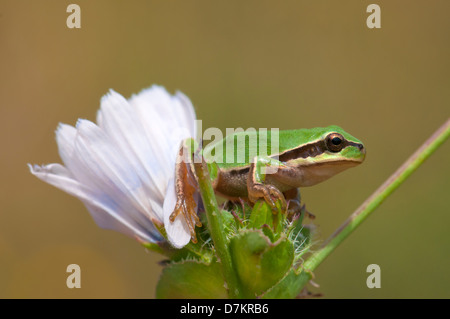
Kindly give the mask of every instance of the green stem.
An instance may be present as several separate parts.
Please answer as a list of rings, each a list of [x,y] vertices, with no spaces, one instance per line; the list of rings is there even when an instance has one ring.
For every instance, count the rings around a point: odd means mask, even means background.
[[[450,135],[450,118],[407,160],[393,175],[392,175],[355,211],[330,237],[323,245],[321,249],[316,252],[303,264],[303,268],[309,272],[314,271],[323,260],[341,244],[343,240],[357,228],[380,204],[412,174],[433,152],[441,146]]]
[[[194,167],[198,181],[201,194],[206,214],[210,233],[218,259],[220,260],[225,281],[227,285],[230,298],[240,298],[242,294],[242,289],[240,289],[240,285],[234,269],[228,248],[227,241],[223,227],[222,215],[219,210],[214,192],[210,182],[210,179],[206,163],[203,158],[203,157],[196,153],[194,160]]]

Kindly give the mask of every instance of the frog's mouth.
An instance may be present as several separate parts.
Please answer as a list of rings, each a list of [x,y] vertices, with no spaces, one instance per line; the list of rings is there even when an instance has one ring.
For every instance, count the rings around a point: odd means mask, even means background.
[[[301,165],[302,175],[302,184],[298,187],[306,187],[315,185],[328,179],[332,177],[349,168],[354,167],[362,163],[363,159],[341,159],[337,160],[333,160],[320,162],[311,163],[310,165]]]

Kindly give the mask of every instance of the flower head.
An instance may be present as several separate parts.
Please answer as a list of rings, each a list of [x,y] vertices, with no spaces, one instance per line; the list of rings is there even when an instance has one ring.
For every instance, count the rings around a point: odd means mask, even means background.
[[[97,125],[87,120],[79,119],[75,127],[61,123],[55,132],[60,156],[64,164],[34,165],[29,165],[31,173],[46,182],[61,189],[78,198],[83,202],[98,225],[103,228],[112,229],[145,242],[157,242],[165,240],[159,229],[164,228],[170,243],[178,249],[190,242],[190,232],[185,220],[179,217],[173,223],[168,220],[176,204],[174,181],[176,157],[181,141],[196,135],[195,112],[189,99],[179,92],[171,96],[163,87],[153,86],[133,96],[129,100],[112,90],[101,99],[101,106],[97,116]]]

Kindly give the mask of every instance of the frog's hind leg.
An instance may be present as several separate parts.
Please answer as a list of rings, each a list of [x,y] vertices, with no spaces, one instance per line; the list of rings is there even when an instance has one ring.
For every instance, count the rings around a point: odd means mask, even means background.
[[[301,205],[301,197],[300,192],[298,188],[293,188],[283,193],[287,202],[287,214],[288,218],[291,218],[296,215],[300,214],[304,214],[311,219],[315,219],[315,215],[310,212],[306,209],[305,204]]]
[[[180,215],[183,217],[189,229],[192,242],[196,243],[197,239],[195,231],[195,226],[200,227],[202,226],[197,211],[198,185],[192,169],[192,164],[191,147],[188,146],[190,139],[182,142],[177,158],[175,170],[175,185],[176,197],[177,199],[175,208],[169,218],[170,222],[174,222],[176,218]]]

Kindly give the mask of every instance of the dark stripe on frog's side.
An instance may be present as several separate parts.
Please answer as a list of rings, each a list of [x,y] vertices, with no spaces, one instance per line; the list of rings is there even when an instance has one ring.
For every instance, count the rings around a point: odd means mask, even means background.
[[[282,162],[288,162],[288,161],[300,158],[315,157],[323,153],[327,149],[326,147],[325,140],[322,139],[315,142],[309,143],[296,148],[291,149],[283,152],[279,155],[278,160]]]
[[[325,139],[322,139],[315,142],[309,143],[296,148],[291,149],[283,152],[279,155],[278,160],[282,162],[288,162],[288,161],[300,158],[316,157],[324,153],[327,149]],[[352,142],[347,140],[343,140],[344,144],[342,148],[343,149],[349,146],[354,146],[360,149],[364,148],[362,144]]]

